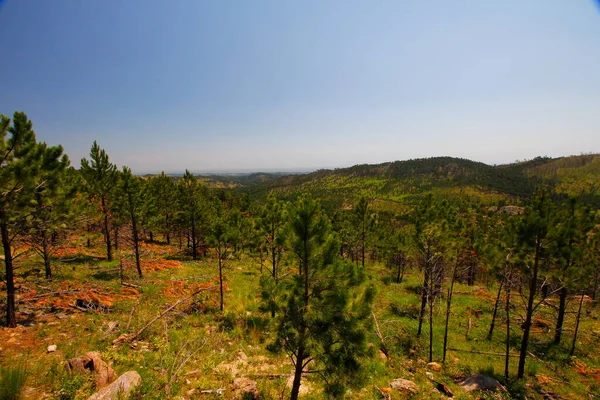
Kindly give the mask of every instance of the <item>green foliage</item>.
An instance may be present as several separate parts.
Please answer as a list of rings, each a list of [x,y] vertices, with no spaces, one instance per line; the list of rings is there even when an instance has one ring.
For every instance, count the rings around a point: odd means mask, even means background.
[[[26,367],[20,364],[17,364],[12,366],[9,365],[0,367],[0,400],[16,400],[20,399],[28,374]]]
[[[118,180],[118,176],[116,166],[109,161],[109,157],[105,150],[100,148],[95,140],[90,151],[90,161],[82,157],[80,172],[84,182],[84,190],[88,195],[91,201],[100,207],[100,211],[103,217],[103,233],[106,245],[107,259],[112,261],[112,244],[110,236],[111,230],[111,209],[114,199],[114,193]]]
[[[341,395],[345,386],[360,383],[360,358],[369,355],[365,335],[370,323],[371,304],[375,293],[372,286],[362,287],[366,277],[364,270],[339,258],[339,241],[332,233],[330,225],[318,202],[308,197],[302,197],[293,207],[291,217],[291,232],[289,240],[289,247],[297,263],[298,273],[280,282],[282,298],[274,303],[282,305],[277,313],[277,340],[274,346],[285,350],[293,358],[296,371],[296,378],[292,394],[293,398],[303,369],[311,360],[317,369],[323,369],[327,391],[334,395]]]

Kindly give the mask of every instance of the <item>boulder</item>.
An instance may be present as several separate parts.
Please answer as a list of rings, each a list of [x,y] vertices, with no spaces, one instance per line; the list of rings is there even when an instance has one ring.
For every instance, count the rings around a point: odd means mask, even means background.
[[[397,390],[402,393],[409,394],[417,394],[420,388],[413,382],[409,380],[398,378],[390,381],[390,387]]]
[[[128,398],[128,396],[132,390],[141,384],[141,376],[135,371],[129,371],[118,377],[113,383],[112,383],[89,397],[88,400],[114,400]]]
[[[431,362],[427,364],[427,366],[430,370],[437,371],[435,372],[441,371],[442,367],[439,363],[435,362]]]
[[[257,382],[247,378],[241,377],[234,380],[231,386],[233,399],[258,399],[258,394]]]
[[[102,360],[99,352],[89,352],[80,357],[73,358],[69,361],[67,367],[71,373],[92,373],[95,378],[95,385],[96,389],[99,389],[114,381],[116,377],[115,371]]]
[[[485,375],[477,374],[473,374],[466,378],[461,382],[459,384],[465,391],[470,392],[477,390],[494,390],[498,388],[505,390],[503,386],[495,379]]]
[[[56,352],[57,348],[57,345],[49,345],[47,348],[47,353],[51,353]]]

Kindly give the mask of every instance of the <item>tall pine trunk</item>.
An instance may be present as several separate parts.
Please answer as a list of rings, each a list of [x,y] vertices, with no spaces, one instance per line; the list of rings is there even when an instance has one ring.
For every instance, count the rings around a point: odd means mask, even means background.
[[[582,307],[585,295],[582,292],[581,298],[579,304],[576,320],[575,330],[574,331],[574,335],[570,352],[570,356],[574,356],[573,355],[575,351],[577,338],[579,327],[581,316]]]
[[[506,320],[506,329],[505,352],[505,371],[504,371],[506,382],[509,378],[509,361],[510,355],[509,357],[510,347],[510,298],[511,294],[510,285],[510,272],[505,279],[507,280],[506,287],[506,302],[505,306]]]
[[[221,251],[218,251],[217,256],[218,254],[219,279],[220,287],[220,312],[224,311],[224,295],[223,284],[222,263],[222,256]]]
[[[301,382],[303,366],[303,362],[305,354],[304,342],[303,333],[301,333],[301,338],[300,343],[298,349],[295,368],[294,373],[294,378],[293,382],[291,395],[290,400],[296,400],[298,399]]]
[[[520,352],[517,378],[521,380],[524,376],[525,365],[532,322],[533,310],[533,306],[536,293],[541,246],[541,240],[538,236],[536,240],[534,262],[532,274],[529,284],[529,293],[527,305],[526,318],[523,327],[523,335]]]
[[[49,241],[45,231],[42,230],[41,234],[42,246],[42,257],[44,261],[45,275],[46,279],[51,280],[52,278],[52,274],[50,258]]]
[[[448,333],[449,321],[451,313],[451,305],[453,293],[453,287],[456,279],[457,271],[457,266],[458,262],[456,262],[454,266],[452,275],[451,284],[447,294],[446,314],[445,327],[444,335],[443,350],[443,363],[446,359],[447,346],[448,338]]]
[[[417,337],[420,337],[422,331],[422,327],[423,321],[425,315],[427,302],[427,292],[429,289],[430,279],[429,254],[429,250],[427,250],[427,257],[426,262],[424,268],[424,278],[422,291],[421,296],[421,304],[419,316],[419,323],[418,328]]]
[[[433,362],[433,313],[434,299],[432,295],[432,298],[428,299],[429,305],[429,362]]]
[[[133,211],[131,211],[132,226],[134,247],[137,271],[140,278],[142,277],[142,272],[141,267],[139,247],[139,234],[137,224],[137,219]]]
[[[306,350],[306,322],[304,319],[304,315],[301,315],[301,321],[297,354],[295,368],[293,385],[292,386],[291,400],[297,400],[299,393],[304,364],[303,364],[307,354],[305,354]],[[309,262],[308,258],[309,254],[306,241],[305,239],[304,244],[304,248],[302,264],[299,269],[302,273],[304,280],[304,302],[305,310],[307,310],[309,306]]]
[[[566,301],[568,293],[568,290],[564,285],[559,292],[559,307],[556,328],[555,326],[554,344],[560,344],[563,329],[564,321],[566,310]]]
[[[7,327],[12,328],[16,328],[15,299],[14,274],[12,255],[12,250],[11,250],[7,218],[3,210],[0,210],[0,228],[4,253],[5,259],[5,274],[7,299],[6,306],[6,317]]]
[[[493,311],[492,318],[489,331],[487,336],[487,340],[490,341],[492,340],[493,332],[495,327],[495,323],[498,309],[500,300],[501,292],[503,288],[504,280],[501,280],[494,306]]]
[[[192,256],[193,260],[197,260],[197,250],[196,229],[196,224],[195,217],[196,216],[192,215],[191,224],[191,236],[192,252]]]
[[[102,210],[104,214],[104,234],[106,246],[107,254],[107,260],[112,262],[112,250],[110,234],[109,218],[108,211],[106,204],[106,200],[104,196],[102,196],[101,201],[102,206]]]

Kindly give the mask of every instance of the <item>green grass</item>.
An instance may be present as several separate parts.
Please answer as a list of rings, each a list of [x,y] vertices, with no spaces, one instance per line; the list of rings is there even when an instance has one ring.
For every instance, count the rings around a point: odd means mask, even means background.
[[[222,314],[214,304],[217,294],[200,297],[207,306],[188,313],[183,305],[150,326],[137,338],[138,348],[131,348],[128,343],[113,346],[112,341],[121,334],[136,332],[179,297],[166,298],[163,291],[174,281],[193,283],[215,282],[218,270],[213,256],[196,261],[183,261],[183,268],[149,272],[141,280],[132,275],[127,280],[140,286],[141,299],[117,300],[108,314],[74,312],[68,319],[58,319],[47,309],[34,326],[23,328],[22,334],[32,340],[28,351],[18,347],[3,348],[0,354],[0,366],[6,370],[14,361],[28,366],[30,385],[57,398],[85,398],[95,390],[91,382],[64,373],[60,363],[89,351],[100,351],[104,359],[120,374],[130,370],[138,370],[144,382],[132,398],[156,399],[165,398],[168,391],[171,396],[195,397],[200,390],[228,388],[234,376],[253,375],[265,399],[275,399],[286,393],[285,378],[270,379],[256,375],[290,373],[293,367],[285,354],[273,354],[266,349],[274,331],[270,316],[259,311],[258,286],[261,271],[254,260],[244,255],[241,260],[231,260],[226,267],[225,310]],[[594,304],[587,304],[576,359],[585,363],[591,372],[586,376],[575,371],[572,358],[567,356],[572,332],[567,329],[562,346],[549,346],[553,332],[534,332],[531,351],[545,361],[527,360],[526,382],[515,381],[517,358],[511,358],[511,380],[504,382],[504,357],[469,352],[503,353],[505,336],[503,307],[499,313],[493,340],[486,341],[496,288],[481,286],[471,287],[458,283],[455,287],[449,333],[449,347],[462,351],[449,351],[444,369],[434,373],[436,380],[445,384],[455,393],[455,398],[478,398],[463,391],[452,379],[472,373],[484,373],[495,377],[508,387],[513,397],[541,398],[537,376],[542,375],[552,379],[544,387],[565,398],[587,398],[589,392],[598,394],[599,388],[593,370],[600,367],[599,355],[594,346],[598,338],[598,311]],[[369,278],[379,289],[373,308],[390,353],[388,361],[376,356],[363,362],[366,381],[362,388],[348,393],[348,398],[373,399],[379,396],[376,387],[387,388],[391,379],[399,378],[411,379],[422,388],[416,398],[431,398],[433,386],[426,376],[428,353],[429,329],[426,319],[421,337],[417,339],[419,293],[422,276],[417,270],[409,270],[400,285],[389,279],[393,272],[377,264],[368,266]],[[66,279],[106,290],[121,291],[118,276],[102,275],[103,271],[115,268],[118,262],[99,261],[92,264],[87,261],[60,266],[52,283],[31,275],[21,284],[25,287],[45,286],[41,291],[54,290]],[[439,298],[434,309],[434,361],[441,363],[445,313],[445,298]],[[517,300],[512,314],[512,332],[511,353],[517,354],[520,341],[519,304]],[[322,386],[317,376],[305,377],[314,389],[306,399],[323,398]],[[247,355],[248,361],[233,374],[222,366],[235,364],[240,350]],[[538,317],[551,321],[555,319],[552,307],[540,307]],[[380,344],[376,332],[368,332],[368,341],[377,351]],[[54,354],[44,354],[47,344],[57,344],[59,351]],[[110,321],[120,324],[114,332],[106,333]],[[575,315],[570,312],[566,322],[568,329],[572,327]],[[25,268],[40,261],[24,259]],[[466,334],[469,317],[473,323],[468,338]],[[578,301],[570,300],[569,306],[572,311]],[[26,398],[37,398],[39,391]],[[186,395],[193,388],[196,394]],[[139,350],[145,345],[149,351]]]
[[[20,363],[13,365],[8,365],[0,367],[0,400],[16,400],[20,399],[28,374],[26,366]]]

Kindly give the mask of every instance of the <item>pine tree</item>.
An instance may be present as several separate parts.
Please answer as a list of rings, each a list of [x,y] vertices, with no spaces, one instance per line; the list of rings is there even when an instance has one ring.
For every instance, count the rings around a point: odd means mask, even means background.
[[[304,196],[293,206],[289,247],[298,266],[298,273],[282,281],[282,306],[278,313],[276,347],[283,348],[293,360],[294,376],[291,399],[297,399],[304,369],[309,363],[322,374],[326,381],[328,392],[340,396],[346,384],[359,383],[360,357],[368,354],[365,333],[368,329],[374,290],[371,286],[361,291],[361,286],[365,279],[364,269],[339,259],[339,241],[332,233],[330,225],[318,202]]]
[[[374,219],[369,206],[369,202],[366,197],[361,197],[354,209],[354,214],[360,249],[362,267],[364,268],[365,264],[365,260],[366,248],[369,237],[369,235],[374,223]]]
[[[115,164],[110,163],[108,154],[94,141],[90,153],[90,162],[85,157],[81,161],[81,173],[86,185],[86,190],[89,195],[91,200],[99,203],[103,218],[103,233],[105,241],[108,261],[112,261],[111,222],[111,216],[110,212],[113,199],[113,194],[117,181],[117,176]]]
[[[524,378],[525,364],[527,354],[534,310],[534,301],[538,291],[537,290],[538,281],[548,249],[548,235],[552,221],[552,207],[546,191],[540,190],[534,197],[531,206],[527,208],[521,219],[518,229],[518,236],[521,246],[519,250],[520,259],[529,287],[529,291],[527,299],[525,321],[522,326],[523,330],[518,367],[518,379]]]
[[[36,191],[41,191],[48,183],[39,177],[44,176],[52,176],[55,169],[63,168],[69,161],[62,156],[62,150],[61,146],[51,147],[37,143],[35,134],[32,128],[32,123],[23,112],[15,112],[12,121],[4,115],[0,115],[0,161],[0,229],[4,254],[6,291],[7,289],[6,318],[8,327],[16,327],[14,273],[13,256],[11,243],[15,236],[15,231],[34,210],[35,197]]]
[[[120,174],[119,185],[119,191],[118,189],[120,208],[127,214],[128,222],[131,226],[132,236],[132,241],[135,257],[136,268],[140,279],[142,276],[142,272],[140,259],[139,238],[139,223],[143,207],[142,193],[143,187],[143,182],[141,178],[134,176],[129,168],[124,166]]]
[[[39,183],[36,188],[32,205],[34,209],[25,222],[25,241],[43,258],[46,278],[51,280],[52,276],[51,258],[54,253],[55,238],[67,229],[67,224],[74,220],[78,205],[71,200],[75,197],[78,187],[78,176],[74,170],[68,170],[69,161],[66,155],[62,155],[62,147],[48,148],[45,143],[41,143],[44,153],[44,160],[42,161],[45,166],[38,177]]]
[[[271,266],[271,275],[276,284],[278,280],[278,271],[284,250],[285,242],[285,228],[287,220],[287,212],[285,203],[277,199],[273,192],[268,195],[267,201],[264,207],[261,211],[258,221],[259,232],[265,238],[266,244],[270,258]]]
[[[575,282],[581,279],[584,275],[585,266],[582,262],[587,248],[587,234],[592,227],[591,217],[587,209],[580,206],[576,198],[571,198],[559,208],[557,219],[558,223],[552,233],[553,238],[552,249],[555,261],[554,275],[559,287],[559,306],[553,344],[559,344],[561,340],[566,309],[566,302],[569,290]]]
[[[224,311],[224,278],[223,271],[227,260],[233,249],[233,230],[230,223],[230,214],[225,211],[220,203],[217,206],[216,215],[210,220],[212,221],[210,233],[208,240],[209,244],[214,248],[218,263],[220,296],[220,311]]]
[[[177,186],[173,178],[163,172],[159,175],[149,178],[144,197],[146,201],[145,208],[145,216],[150,226],[156,227],[164,236],[167,244],[171,244],[171,236],[177,211],[176,203],[177,195]]]
[[[182,221],[186,227],[193,260],[197,260],[198,256],[198,249],[203,237],[201,229],[206,216],[202,213],[207,211],[208,199],[208,194],[205,189],[198,181],[192,173],[187,170],[179,183],[179,198],[181,206]]]

